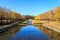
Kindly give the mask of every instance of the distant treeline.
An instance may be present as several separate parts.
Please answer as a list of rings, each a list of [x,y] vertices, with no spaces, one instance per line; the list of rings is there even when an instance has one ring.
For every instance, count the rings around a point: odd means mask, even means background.
[[[39,15],[35,17],[35,19],[42,20],[53,21],[60,21],[60,7],[56,7],[54,10],[50,10],[46,12],[42,13]]]
[[[6,24],[11,23],[16,21],[21,20],[23,19],[21,15],[22,14],[16,13],[18,12],[11,11],[11,10],[4,7],[1,7],[0,5],[0,26],[2,24]]]

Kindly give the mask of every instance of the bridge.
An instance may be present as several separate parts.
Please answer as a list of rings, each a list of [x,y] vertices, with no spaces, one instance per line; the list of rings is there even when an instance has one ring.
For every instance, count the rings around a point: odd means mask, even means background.
[[[17,24],[22,26],[25,25],[30,25],[26,23],[20,23],[22,24]],[[37,26],[41,25],[40,26],[42,25],[39,23],[35,23],[33,24],[29,24],[32,25],[39,25]]]

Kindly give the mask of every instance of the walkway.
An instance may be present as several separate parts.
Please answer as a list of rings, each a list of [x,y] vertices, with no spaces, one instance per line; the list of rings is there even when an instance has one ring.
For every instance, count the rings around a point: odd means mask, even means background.
[[[44,26],[51,29],[55,31],[60,32],[60,23],[54,21],[54,22],[49,21],[51,22],[46,21],[34,20],[32,20],[33,24],[36,23],[43,23],[43,27]]]

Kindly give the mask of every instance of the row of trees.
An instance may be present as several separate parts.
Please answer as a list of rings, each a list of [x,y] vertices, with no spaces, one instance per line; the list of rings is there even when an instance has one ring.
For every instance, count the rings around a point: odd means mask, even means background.
[[[23,19],[20,17],[22,17],[21,14],[17,13],[18,12],[11,11],[11,10],[4,7],[1,7],[0,5],[0,24],[4,24],[2,23],[6,24],[9,23]]]
[[[45,20],[49,20],[47,21],[51,20],[49,21],[53,20],[56,21],[60,21],[60,7],[55,8],[54,10],[50,10],[37,16],[36,15],[35,19]]]

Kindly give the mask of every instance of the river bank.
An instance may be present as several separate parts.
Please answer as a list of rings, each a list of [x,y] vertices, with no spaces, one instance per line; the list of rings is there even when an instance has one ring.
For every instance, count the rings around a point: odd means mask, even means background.
[[[60,23],[56,22],[53,22],[49,21],[51,22],[46,21],[34,20],[32,20],[33,24],[35,23],[39,24],[40,23],[42,25],[34,25],[36,26],[43,32],[48,36],[49,40],[60,40],[60,25],[59,27]]]

